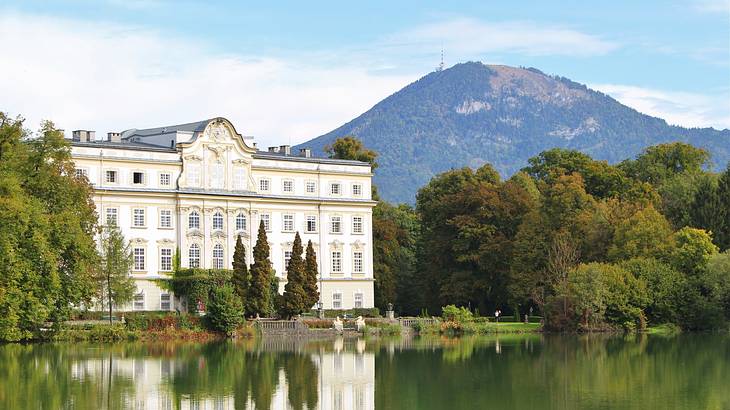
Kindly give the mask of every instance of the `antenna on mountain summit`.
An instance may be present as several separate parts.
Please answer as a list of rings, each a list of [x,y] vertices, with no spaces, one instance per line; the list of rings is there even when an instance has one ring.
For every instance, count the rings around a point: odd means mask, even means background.
[[[444,51],[442,46],[441,51],[441,60],[439,66],[437,67],[437,71],[443,71],[444,67]]]

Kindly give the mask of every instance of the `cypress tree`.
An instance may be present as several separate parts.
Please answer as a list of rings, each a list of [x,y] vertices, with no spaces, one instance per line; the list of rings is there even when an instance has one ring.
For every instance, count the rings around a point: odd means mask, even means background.
[[[244,248],[240,235],[237,239],[233,256],[233,260],[232,264],[233,268],[233,273],[232,280],[235,292],[242,302],[245,302],[247,294],[249,279],[248,267],[246,262],[245,247]]]
[[[248,290],[247,306],[246,310],[247,314],[252,315],[258,314],[264,316],[270,314],[271,300],[270,286],[272,279],[272,266],[269,258],[270,252],[263,221],[261,221],[258,232],[257,241],[253,251],[254,262],[250,271],[250,282]]]
[[[311,239],[308,242],[304,264],[304,276],[303,287],[307,298],[306,309],[312,308],[319,300],[319,293],[317,284],[318,276],[318,266],[315,251]]]
[[[719,218],[722,223],[714,236],[715,242],[721,250],[726,250],[730,249],[730,164],[728,164],[727,168],[720,176],[718,183],[717,195],[719,200]]]
[[[288,318],[301,313],[308,308],[307,304],[308,298],[304,288],[304,282],[305,268],[302,256],[303,249],[299,234],[297,231],[292,248],[292,255],[287,266],[287,284],[285,285],[280,312],[281,316]]]

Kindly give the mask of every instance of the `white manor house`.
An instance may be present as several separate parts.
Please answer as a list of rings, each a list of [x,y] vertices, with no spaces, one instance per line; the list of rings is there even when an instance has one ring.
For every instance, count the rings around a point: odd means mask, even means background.
[[[184,310],[180,300],[158,287],[155,280],[169,277],[172,273],[174,252],[179,249],[182,267],[218,268],[230,269],[237,236],[242,238],[250,265],[260,220],[265,224],[273,263],[281,293],[286,282],[286,264],[290,255],[295,232],[300,232],[304,247],[310,239],[315,249],[319,266],[320,300],[324,309],[370,308],[374,307],[371,214],[375,202],[371,198],[371,166],[363,162],[312,157],[308,149],[293,154],[289,146],[272,147],[265,151],[258,151],[251,138],[238,133],[231,122],[221,117],[204,121],[150,129],[134,129],[108,134],[106,139],[96,141],[94,131],[73,130],[72,155],[78,173],[85,175],[94,187],[94,199],[101,224],[116,224],[130,243],[134,257],[133,275],[138,291],[129,310]]]

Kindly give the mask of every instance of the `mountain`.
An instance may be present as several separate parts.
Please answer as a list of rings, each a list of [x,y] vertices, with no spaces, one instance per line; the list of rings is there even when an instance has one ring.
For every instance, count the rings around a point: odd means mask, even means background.
[[[723,169],[730,159],[730,130],[690,129],[669,125],[662,119],[643,114],[618,102],[609,96],[562,77],[547,75],[536,69],[468,62],[440,71],[432,72],[383,100],[362,115],[334,130],[300,145],[322,154],[325,146],[341,136],[354,135],[361,139],[366,147],[379,153],[379,166],[374,179],[383,198],[393,202],[414,202],[416,193],[433,175],[454,168],[466,166],[477,167],[489,161],[503,176],[509,176],[528,164],[527,159],[545,150],[556,147],[580,150],[597,159],[603,159],[613,163],[635,156],[647,146],[664,142],[683,141],[711,151],[715,169]]]

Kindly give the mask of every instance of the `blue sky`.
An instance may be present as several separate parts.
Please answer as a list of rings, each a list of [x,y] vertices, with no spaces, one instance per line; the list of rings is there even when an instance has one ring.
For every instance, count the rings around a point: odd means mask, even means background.
[[[0,42],[9,46],[0,65],[0,95],[4,96],[2,110],[25,116],[31,129],[42,119],[51,119],[64,129],[93,128],[99,133],[133,127],[137,128],[189,121],[220,115],[232,119],[241,133],[256,135],[262,144],[295,143],[325,133],[362,113],[383,98],[434,69],[443,46],[446,66],[465,61],[531,66],[594,87],[643,112],[662,117],[672,124],[730,128],[730,0],[587,2],[583,1],[535,2],[476,1],[472,2],[368,2],[355,6],[334,2],[199,2],[177,2],[161,0],[60,1],[5,1],[0,7]]]

